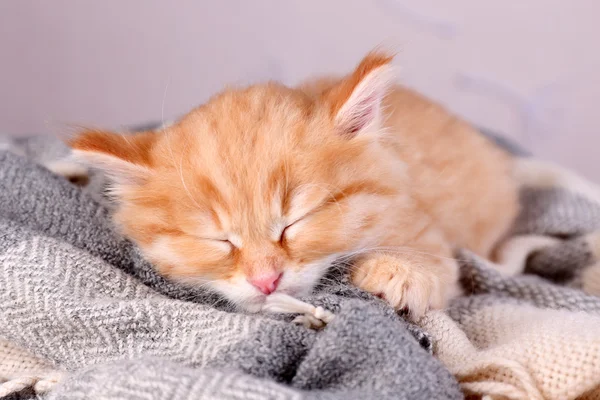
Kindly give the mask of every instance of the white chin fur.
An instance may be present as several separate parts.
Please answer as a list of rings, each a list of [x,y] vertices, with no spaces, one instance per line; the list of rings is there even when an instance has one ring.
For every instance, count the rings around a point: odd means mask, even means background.
[[[336,257],[332,256],[317,263],[312,263],[304,266],[300,269],[296,271],[289,269],[284,270],[279,286],[275,293],[282,293],[294,297],[302,297],[310,294],[316,285],[325,273],[335,258]],[[227,299],[241,309],[251,312],[260,312],[268,297],[263,294],[257,289],[247,282],[246,277],[239,276],[226,281],[224,280],[213,281],[209,285],[212,289],[221,294]]]

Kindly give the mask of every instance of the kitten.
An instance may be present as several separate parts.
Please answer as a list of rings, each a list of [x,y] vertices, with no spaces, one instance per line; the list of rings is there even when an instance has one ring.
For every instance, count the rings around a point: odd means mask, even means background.
[[[467,248],[487,258],[518,212],[517,187],[511,175],[512,159],[468,125],[427,99],[393,83],[392,57],[376,51],[366,56],[353,72],[344,78],[321,79],[293,89],[273,82],[220,93],[175,123],[158,132],[145,132],[129,135],[98,131],[84,131],[70,142],[77,158],[105,171],[113,182],[112,191],[119,201],[115,219],[125,235],[135,241],[162,275],[187,284],[203,285],[218,292],[243,309],[259,311],[270,293],[282,293],[297,296],[308,295],[336,259],[348,264],[352,280],[359,287],[387,300],[395,308],[409,310],[413,318],[419,318],[428,308],[442,308],[458,291],[458,267],[452,251],[457,247]]]

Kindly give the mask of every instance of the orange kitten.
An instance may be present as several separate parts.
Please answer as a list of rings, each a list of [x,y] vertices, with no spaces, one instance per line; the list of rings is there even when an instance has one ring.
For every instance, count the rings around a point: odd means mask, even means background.
[[[390,56],[373,52],[347,78],[319,80],[295,89],[272,83],[224,91],[163,131],[124,135],[95,131],[82,132],[71,144],[77,157],[107,172],[114,182],[112,190],[120,201],[115,217],[124,234],[136,242],[162,275],[189,284],[206,285],[246,310],[259,311],[268,295],[275,292],[297,296],[308,295],[335,259],[352,260],[351,275],[356,285],[386,299],[394,308],[407,308],[416,319],[429,308],[441,308],[457,291],[457,262],[452,258],[454,247],[466,247],[486,257],[510,225],[518,209],[516,186],[510,174],[512,160],[468,125],[410,90],[394,85]]]

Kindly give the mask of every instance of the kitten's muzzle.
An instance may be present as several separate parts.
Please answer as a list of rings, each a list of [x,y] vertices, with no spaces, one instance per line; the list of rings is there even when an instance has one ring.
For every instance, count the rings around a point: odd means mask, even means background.
[[[274,292],[277,288],[281,279],[282,273],[280,272],[271,273],[257,276],[258,277],[247,278],[249,283],[255,287],[264,294],[268,295]]]

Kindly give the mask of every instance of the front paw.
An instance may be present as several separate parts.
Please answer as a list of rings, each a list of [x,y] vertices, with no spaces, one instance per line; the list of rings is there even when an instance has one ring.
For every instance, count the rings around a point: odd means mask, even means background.
[[[386,300],[391,306],[408,314],[411,319],[417,320],[424,315],[426,310],[444,308],[446,300],[446,292],[439,275],[427,269],[427,265],[406,261],[391,255],[380,255],[375,257],[364,260],[358,264],[352,276],[353,283],[360,288]],[[447,285],[456,285],[454,281]]]

